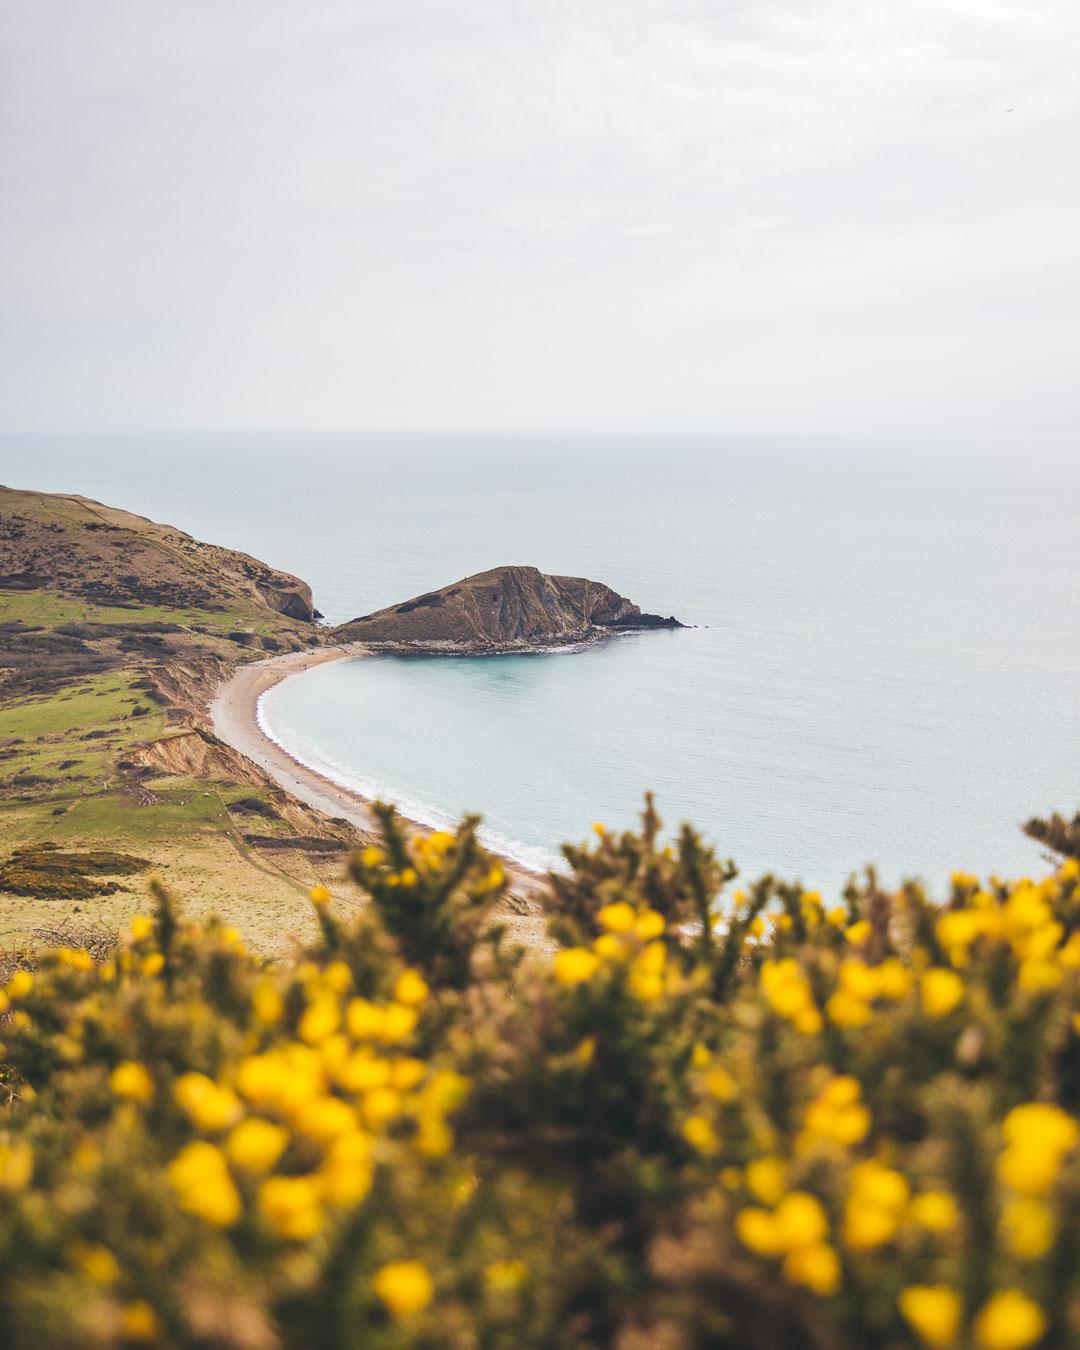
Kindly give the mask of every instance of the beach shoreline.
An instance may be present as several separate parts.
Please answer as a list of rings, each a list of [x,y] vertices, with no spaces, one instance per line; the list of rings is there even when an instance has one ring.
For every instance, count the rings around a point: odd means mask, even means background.
[[[360,643],[276,655],[240,666],[216,687],[208,702],[208,712],[214,735],[267,773],[271,779],[289,795],[326,816],[346,820],[366,834],[376,834],[379,828],[370,799],[357,791],[346,787],[298,760],[265,732],[259,721],[259,701],[266,692],[285,679],[332,660],[355,659],[368,654],[368,649]],[[545,885],[544,874],[527,868],[518,861],[500,857],[511,883],[510,892],[533,911],[529,916],[514,914],[515,926],[539,927],[540,907],[536,898]],[[407,828],[426,834],[431,828],[404,815]],[[539,932],[529,935],[530,945],[546,945]]]

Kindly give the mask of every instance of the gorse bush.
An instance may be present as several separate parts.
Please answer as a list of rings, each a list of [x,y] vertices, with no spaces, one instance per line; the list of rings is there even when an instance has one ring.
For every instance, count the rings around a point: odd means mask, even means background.
[[[889,894],[869,875],[835,902],[770,877],[734,891],[735,873],[687,827],[666,847],[650,802],[640,834],[597,831],[592,847],[566,848],[569,871],[549,882],[550,952],[517,950],[497,920],[507,881],[467,818],[456,832],[408,838],[391,809],[381,809],[383,840],[353,859],[351,877],[370,900],[358,919],[341,921],[326,890],[314,890],[321,940],[285,966],[258,960],[229,927],[189,923],[163,889],[106,961],[63,947],[11,977],[0,999],[4,1103],[0,1117],[0,1346],[19,1347],[146,1345],[264,1348],[569,1347],[870,1350],[920,1346],[1007,1350],[1080,1344],[1080,860],[1068,856],[1042,881],[955,876],[942,904],[911,883]],[[1069,844],[1068,827],[1043,836]]]

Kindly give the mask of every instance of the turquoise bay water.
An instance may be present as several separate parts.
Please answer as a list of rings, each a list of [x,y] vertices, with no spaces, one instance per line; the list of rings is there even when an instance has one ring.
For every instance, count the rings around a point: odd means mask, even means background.
[[[1080,808],[1080,463],[1072,444],[1032,444],[1017,438],[979,447],[913,441],[841,446],[619,437],[293,436],[3,439],[0,482],[83,492],[254,554],[309,579],[321,609],[335,622],[506,561],[593,577],[697,628],[623,638],[576,652],[474,659],[377,658],[325,665],[278,685],[263,702],[264,723],[293,753],[347,783],[379,791],[431,821],[471,808],[483,811],[494,842],[533,864],[551,860],[562,838],[583,838],[594,818],[616,828],[633,823],[644,788],[652,788],[670,826],[688,817],[750,874],[767,868],[833,889],[858,865],[874,861],[890,880],[917,873],[938,884],[950,869],[1031,871],[1040,861],[1017,827],[1031,813]]]

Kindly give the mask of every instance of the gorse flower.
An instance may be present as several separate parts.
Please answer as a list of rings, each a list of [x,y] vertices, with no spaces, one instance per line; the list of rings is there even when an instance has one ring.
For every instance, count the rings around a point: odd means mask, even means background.
[[[307,1345],[357,1350],[464,1350],[477,1345],[731,1345],[958,1350],[1045,1350],[1080,1342],[1080,1286],[1072,1215],[1080,1187],[1080,861],[1070,859],[1044,879],[956,878],[940,906],[913,882],[889,894],[871,875],[834,897],[766,877],[726,897],[736,873],[687,827],[666,843],[650,802],[640,835],[599,829],[542,891],[551,947],[523,953],[514,940],[518,882],[480,848],[472,818],[453,831],[406,835],[389,808],[378,808],[383,834],[349,862],[367,902],[346,919],[326,886],[311,890],[316,940],[295,957],[269,963],[247,951],[240,933],[217,921],[188,922],[158,886],[155,914],[136,916],[106,961],[67,945],[11,972],[0,999],[0,1326],[11,1345]]]

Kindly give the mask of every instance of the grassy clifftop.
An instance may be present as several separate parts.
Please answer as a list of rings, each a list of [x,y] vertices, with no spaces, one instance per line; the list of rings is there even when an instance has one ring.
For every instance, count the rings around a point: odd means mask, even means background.
[[[252,916],[268,947],[287,940],[304,887],[339,867],[353,834],[304,810],[210,734],[203,713],[207,694],[230,666],[268,653],[295,650],[319,642],[310,590],[302,581],[238,552],[202,543],[180,531],[81,497],[0,489],[0,946],[19,946],[37,929],[73,919],[118,926],[136,909],[145,883],[138,877],[103,877],[90,897],[72,898],[70,885],[42,886],[38,894],[16,893],[9,881],[27,867],[4,867],[19,850],[53,845],[66,856],[104,849],[138,856],[193,895],[196,906]],[[300,928],[309,922],[300,906]]]
[[[282,615],[306,623],[317,617],[308,584],[244,554],[198,541],[182,531],[77,495],[39,493],[0,487],[0,584],[9,590],[49,590],[63,595],[90,600],[101,606],[145,607],[217,613],[236,611],[253,615]]]

